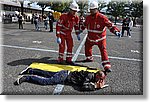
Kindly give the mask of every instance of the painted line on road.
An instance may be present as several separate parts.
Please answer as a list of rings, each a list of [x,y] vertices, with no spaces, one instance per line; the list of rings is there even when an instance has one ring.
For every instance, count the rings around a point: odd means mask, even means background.
[[[118,57],[108,56],[110,60],[111,59],[121,60],[132,61],[140,61],[138,62],[144,61],[140,59],[128,58]],[[101,59],[101,56],[99,55],[93,55],[93,57],[100,57]],[[80,54],[78,55],[85,56],[85,54],[84,54]]]
[[[51,52],[59,52],[55,50],[42,49],[38,48],[34,48],[24,47],[18,46],[6,45],[0,45],[0,46],[5,47],[11,48],[22,49],[31,50],[38,51]]]
[[[87,36],[87,34],[86,34],[79,46],[77,50],[76,51],[76,52],[73,57],[72,60],[72,61],[76,61],[77,58],[82,48],[82,47],[84,44],[86,40]],[[63,90],[64,86],[65,85],[58,84],[57,85],[54,90],[53,93],[53,95],[60,95]]]
[[[76,61],[77,58],[80,52],[82,47],[85,43],[87,36],[87,34],[86,34],[83,40],[80,44],[77,50],[72,59],[72,61]]]
[[[18,46],[6,45],[0,45],[0,46],[10,48],[23,49],[36,51],[40,51],[49,52],[58,53],[58,51],[54,50],[45,49],[35,48],[31,48]],[[121,60],[134,61],[142,61],[144,60],[131,58],[118,57],[108,56],[109,58],[114,59]],[[93,55],[93,57],[102,57],[99,55]],[[85,54],[79,53],[79,55],[84,56],[85,56]],[[66,53],[66,52],[65,51],[65,53]],[[74,58],[75,60],[75,57]]]

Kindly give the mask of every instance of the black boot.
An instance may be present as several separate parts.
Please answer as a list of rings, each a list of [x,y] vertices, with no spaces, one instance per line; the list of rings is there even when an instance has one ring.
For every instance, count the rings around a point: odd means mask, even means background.
[[[67,61],[65,62],[69,65],[76,65],[75,62],[71,61]]]
[[[24,82],[26,81],[26,76],[22,75],[21,77],[20,75],[14,83],[14,85],[19,85]]]

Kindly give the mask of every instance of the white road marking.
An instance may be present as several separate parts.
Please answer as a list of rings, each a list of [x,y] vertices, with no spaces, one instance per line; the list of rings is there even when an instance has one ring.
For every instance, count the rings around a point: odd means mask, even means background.
[[[136,53],[141,53],[137,50],[131,50],[131,52]]]
[[[32,41],[32,43],[42,44],[41,43],[43,42],[41,41]]]
[[[144,61],[140,59],[128,58],[118,57],[108,56],[110,60],[111,59],[121,60],[134,61]],[[101,59],[101,56],[99,55],[93,55],[93,57],[100,57]],[[78,54],[84,56],[86,55],[84,54]]]
[[[64,87],[65,86],[61,84],[57,84],[57,85],[54,90],[52,94],[55,95],[60,95]]]
[[[76,61],[77,58],[81,50],[81,49],[85,42],[87,37],[87,34],[86,34],[83,40],[80,44],[77,50],[72,59],[72,61]]]
[[[87,37],[87,34],[86,34],[79,46],[77,50],[76,51],[76,52],[73,57],[72,60],[72,61],[76,61],[77,58],[81,50],[81,49],[85,42]],[[64,85],[58,84],[57,85],[54,90],[53,93],[53,95],[60,95],[63,89]]]
[[[18,46],[6,45],[0,45],[0,46],[5,47],[11,48],[22,49],[31,50],[38,51],[51,52],[56,52],[57,53],[59,51],[46,49],[35,48],[31,48]]]
[[[47,49],[33,48],[23,47],[19,46],[5,45],[0,45],[0,46],[10,48],[23,49],[36,51],[40,51],[49,52],[58,53],[58,51],[54,50]],[[128,58],[122,57],[118,57],[108,56],[109,58],[114,59],[121,60],[134,61],[144,61],[140,59]],[[92,55],[95,57],[102,57],[99,55]],[[79,55],[84,56],[85,56],[85,54],[79,53]],[[65,53],[66,53],[66,52],[65,51]],[[75,58],[75,57],[74,56],[74,58]]]

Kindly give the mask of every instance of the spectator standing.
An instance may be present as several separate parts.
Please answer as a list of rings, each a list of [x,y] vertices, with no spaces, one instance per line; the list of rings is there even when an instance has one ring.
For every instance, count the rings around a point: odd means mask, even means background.
[[[34,17],[35,30],[38,30],[36,31],[40,30],[39,25],[39,17],[36,13]]]
[[[53,27],[54,17],[51,11],[49,14],[49,23],[50,31],[48,32],[53,32]]]
[[[43,17],[43,18],[45,30],[47,31],[48,27],[48,23],[49,19],[45,14]]]
[[[19,29],[23,29],[23,17],[20,13],[18,17]]]
[[[130,18],[128,17],[127,17],[123,20],[122,27],[122,38],[124,36],[124,32],[126,29],[127,33],[127,36],[131,37],[130,28],[130,24],[129,26],[130,22]]]

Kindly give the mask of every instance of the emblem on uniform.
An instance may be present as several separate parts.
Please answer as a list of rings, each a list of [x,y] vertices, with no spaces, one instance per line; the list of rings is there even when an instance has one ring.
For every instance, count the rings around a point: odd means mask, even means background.
[[[97,28],[100,28],[100,25],[97,25]]]

